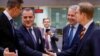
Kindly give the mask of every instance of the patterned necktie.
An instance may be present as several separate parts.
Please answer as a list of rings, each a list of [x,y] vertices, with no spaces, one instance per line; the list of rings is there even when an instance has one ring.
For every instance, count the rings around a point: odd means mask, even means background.
[[[68,42],[70,48],[73,38],[73,32],[74,26],[71,26],[70,29],[69,36],[68,34],[68,38],[69,42],[68,40],[69,44]]]
[[[83,28],[82,27],[82,31],[80,33],[80,39],[82,39],[85,33],[85,30],[87,29]]]

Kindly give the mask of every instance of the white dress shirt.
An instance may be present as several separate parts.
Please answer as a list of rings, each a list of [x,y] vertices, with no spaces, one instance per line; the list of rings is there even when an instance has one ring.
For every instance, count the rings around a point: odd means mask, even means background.
[[[85,32],[84,32],[85,34],[90,25],[93,21],[93,19],[91,20],[84,26],[85,28]]]
[[[52,50],[51,41],[51,37],[52,36],[48,35],[48,39],[49,49]],[[45,36],[46,28],[44,28],[44,35],[43,36],[45,40]],[[47,28],[50,29],[50,28],[51,27]]]
[[[12,19],[12,18],[8,12],[6,11],[8,10],[4,10],[3,12],[7,17],[9,21]]]

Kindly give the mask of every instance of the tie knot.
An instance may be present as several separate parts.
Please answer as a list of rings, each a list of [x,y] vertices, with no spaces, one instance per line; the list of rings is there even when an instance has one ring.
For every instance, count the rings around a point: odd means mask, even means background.
[[[82,30],[83,31],[87,30],[83,27]]]
[[[13,26],[14,21],[12,18],[10,21],[10,22]]]
[[[29,28],[29,32],[33,31],[31,30],[33,29]]]
[[[70,26],[71,29],[75,28],[73,27],[75,26]]]

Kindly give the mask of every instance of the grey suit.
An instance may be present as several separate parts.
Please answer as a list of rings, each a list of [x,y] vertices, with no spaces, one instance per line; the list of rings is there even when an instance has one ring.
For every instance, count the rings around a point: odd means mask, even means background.
[[[58,41],[57,34],[57,32],[55,28],[51,27],[50,26],[50,30],[53,34],[54,33],[52,37],[51,35],[51,45],[53,52],[58,52],[58,47],[57,49],[56,41]],[[42,37],[44,34],[44,28],[41,28]]]

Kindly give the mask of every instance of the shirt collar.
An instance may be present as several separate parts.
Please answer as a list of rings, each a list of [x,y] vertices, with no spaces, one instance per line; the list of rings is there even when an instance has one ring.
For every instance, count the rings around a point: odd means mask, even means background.
[[[12,18],[8,12],[6,11],[8,10],[4,10],[4,12],[3,12],[7,17],[9,21],[12,19]]]
[[[76,29],[78,27],[79,23],[78,23],[74,25],[74,29]],[[71,25],[70,24],[70,26],[71,26]]]
[[[86,30],[88,29],[90,25],[93,21],[93,19],[91,20],[84,26]]]
[[[31,28],[27,28],[27,30],[32,29],[33,29],[33,26],[29,27]]]
[[[50,27],[46,28],[44,26],[44,29],[50,29]]]

